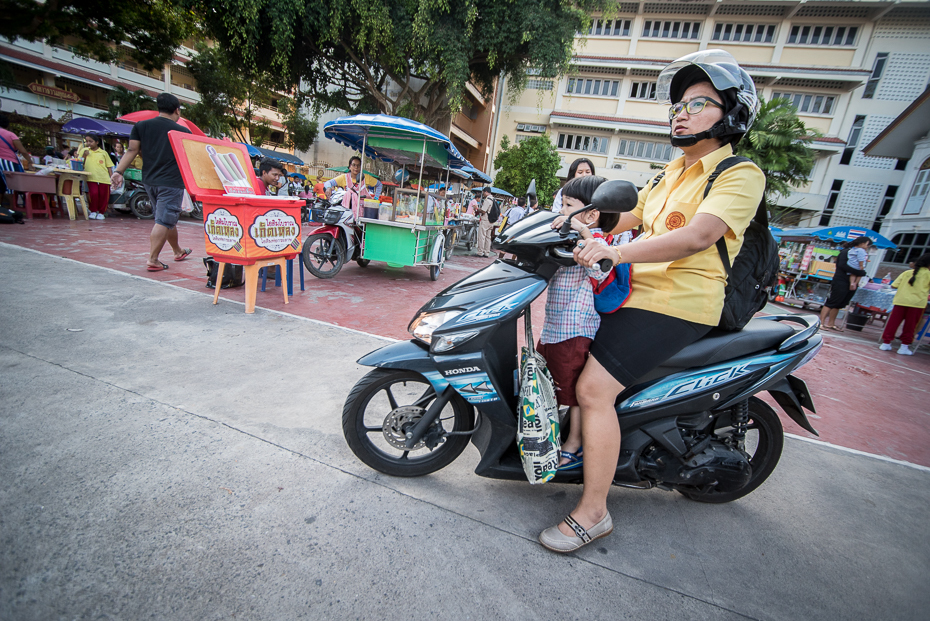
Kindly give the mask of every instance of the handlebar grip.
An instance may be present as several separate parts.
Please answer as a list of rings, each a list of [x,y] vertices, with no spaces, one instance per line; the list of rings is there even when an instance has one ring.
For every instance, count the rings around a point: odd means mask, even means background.
[[[613,267],[613,262],[609,259],[605,259],[599,260],[598,265],[602,272],[608,273]]]

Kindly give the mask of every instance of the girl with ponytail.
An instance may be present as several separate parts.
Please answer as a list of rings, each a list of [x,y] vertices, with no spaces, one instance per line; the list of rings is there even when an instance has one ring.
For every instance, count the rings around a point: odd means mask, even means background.
[[[912,355],[911,344],[913,340],[917,325],[928,303],[928,295],[930,295],[930,254],[924,254],[914,262],[914,269],[903,272],[891,285],[898,290],[894,298],[894,304],[892,312],[887,321],[882,336],[881,350],[888,351],[892,349],[891,343],[894,339],[898,327],[903,321],[904,325],[901,334],[901,346],[896,353],[904,355]]]

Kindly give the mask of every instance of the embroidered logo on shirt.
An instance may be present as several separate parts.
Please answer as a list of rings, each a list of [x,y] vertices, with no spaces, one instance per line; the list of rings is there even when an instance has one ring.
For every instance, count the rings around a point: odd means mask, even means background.
[[[686,224],[685,216],[681,212],[676,211],[668,215],[665,221],[665,226],[669,231],[674,230],[680,228]]]

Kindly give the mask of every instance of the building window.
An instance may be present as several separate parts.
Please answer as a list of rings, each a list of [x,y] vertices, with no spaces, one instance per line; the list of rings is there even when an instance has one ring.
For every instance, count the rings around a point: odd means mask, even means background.
[[[896,235],[892,238],[892,242],[899,248],[891,255],[890,261],[901,264],[907,264],[914,261],[921,256],[930,252],[930,235],[926,232],[918,232],[914,233],[905,233]]]
[[[641,159],[664,162],[667,162],[677,156],[674,147],[666,142],[658,142],[642,141],[622,139],[619,145],[617,156],[629,158]]]
[[[822,226],[829,226],[833,214],[843,185],[843,180],[834,180],[831,189],[828,200],[822,213],[819,225]]]
[[[843,152],[840,162],[841,165],[848,165],[851,161],[861,136],[864,123],[866,117],[862,115],[857,115],[855,118],[847,141],[847,145]]]
[[[902,215],[919,215],[926,200],[928,192],[930,189],[930,158],[924,163],[919,171],[907,201],[902,211]]]
[[[883,223],[884,219],[891,210],[897,190],[899,186],[894,186],[890,185],[887,186],[885,195],[882,201],[882,203],[871,228],[874,232],[879,232]]]
[[[700,22],[646,20],[644,24],[642,36],[652,38],[691,39],[696,40],[699,38]]]
[[[811,25],[797,25],[792,27],[788,39],[788,44],[805,45],[846,46],[851,46],[855,44],[858,27],[842,27]]]
[[[618,97],[620,80],[591,79],[577,78],[569,78],[567,82],[566,94],[575,94],[606,97]]]
[[[632,20],[606,20],[601,19],[593,20],[588,34],[594,36],[606,36],[629,37],[630,35]]]
[[[656,101],[656,82],[633,82],[632,84],[629,99],[636,99],[649,100]]]
[[[862,97],[868,99],[873,98],[887,62],[889,54],[887,53],[878,53],[874,63],[872,73],[867,83],[864,91]]]
[[[540,90],[549,91],[553,90],[553,83],[551,80],[529,79],[527,81],[526,88],[532,90]]]
[[[520,131],[543,133],[546,131],[547,127],[543,125],[525,124],[521,123],[517,125],[517,130]]]
[[[756,43],[773,43],[776,30],[776,25],[756,24],[717,23],[712,38],[715,41],[751,42]]]
[[[772,99],[787,99],[798,113],[830,115],[834,109],[836,97],[831,95],[804,93],[795,93],[773,92]]]
[[[526,140],[539,137],[540,136],[532,135],[520,134],[516,134],[515,137],[515,141],[516,143],[520,143]]]
[[[609,137],[602,137],[560,133],[558,139],[558,148],[568,150],[606,154],[609,140]]]

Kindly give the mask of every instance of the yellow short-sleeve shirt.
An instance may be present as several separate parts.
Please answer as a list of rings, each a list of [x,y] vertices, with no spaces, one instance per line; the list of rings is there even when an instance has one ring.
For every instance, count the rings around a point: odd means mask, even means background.
[[[765,189],[764,173],[754,164],[746,161],[728,169],[716,179],[707,198],[702,198],[708,178],[720,162],[733,154],[731,145],[725,145],[684,170],[684,156],[672,161],[665,167],[665,175],[653,189],[649,183],[640,191],[638,206],[631,212],[643,221],[643,234],[632,243],[658,236],[688,225],[697,213],[706,213],[720,218],[730,228],[724,235],[731,263],[741,249],[744,232],[755,214]],[[660,263],[637,263],[632,266],[632,291],[626,306],[652,311],[705,325],[718,325],[723,307],[726,273],[716,246],[676,261]]]
[[[108,154],[101,147],[95,150],[91,150],[85,147],[78,154],[78,158],[84,159],[84,171],[90,173],[87,180],[90,182],[110,184],[110,173],[107,171],[112,168],[113,164]],[[86,160],[84,158],[86,153]]]

